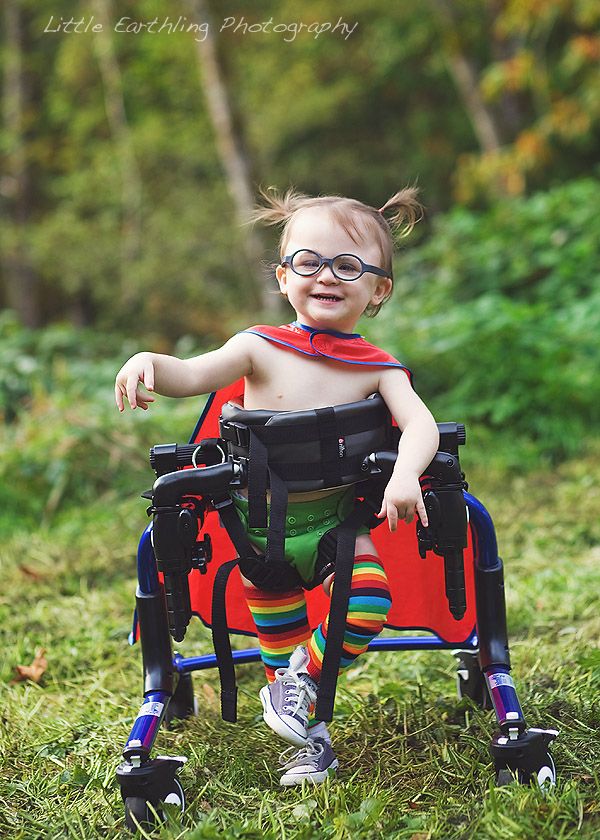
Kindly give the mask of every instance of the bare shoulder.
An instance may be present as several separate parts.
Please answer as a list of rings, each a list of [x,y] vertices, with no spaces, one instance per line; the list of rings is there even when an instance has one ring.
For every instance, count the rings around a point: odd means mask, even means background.
[[[264,344],[264,341],[256,335],[245,332],[239,332],[235,334],[223,345],[222,350],[229,355],[233,355],[246,360],[250,368],[253,369],[259,352],[261,343]]]
[[[385,399],[385,392],[402,390],[401,391],[412,390],[410,378],[407,372],[404,368],[396,367],[386,367],[381,372],[379,376],[379,391]]]

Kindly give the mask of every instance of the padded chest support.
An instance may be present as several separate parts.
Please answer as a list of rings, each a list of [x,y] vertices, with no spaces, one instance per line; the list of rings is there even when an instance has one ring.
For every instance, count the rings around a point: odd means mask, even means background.
[[[295,411],[248,410],[229,402],[223,406],[220,421],[220,436],[227,441],[231,458],[247,463],[251,456],[253,434],[267,448],[269,468],[285,485],[288,492],[297,493],[319,490],[353,484],[366,478],[361,467],[366,456],[377,450],[388,449],[394,445],[391,415],[382,397],[377,393],[364,400],[330,407]]]

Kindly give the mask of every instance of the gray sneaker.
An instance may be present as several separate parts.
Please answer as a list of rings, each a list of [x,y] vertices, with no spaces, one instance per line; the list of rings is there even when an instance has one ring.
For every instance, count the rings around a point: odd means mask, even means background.
[[[289,667],[275,670],[276,681],[260,689],[260,697],[263,707],[263,717],[268,726],[284,739],[296,746],[303,746],[307,739],[307,724],[310,708],[316,701],[318,685],[311,677],[306,670],[309,660],[308,653],[304,647],[299,647],[291,654]]]
[[[279,761],[285,771],[280,780],[280,785],[287,786],[300,784],[305,780],[316,784],[324,782],[327,778],[334,775],[339,764],[330,743],[323,739],[317,738],[309,738],[304,746],[288,759],[288,756],[293,746],[280,755]]]

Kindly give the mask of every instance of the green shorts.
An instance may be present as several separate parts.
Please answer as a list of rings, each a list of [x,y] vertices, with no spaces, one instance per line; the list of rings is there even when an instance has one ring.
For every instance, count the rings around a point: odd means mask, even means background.
[[[285,558],[296,569],[305,582],[313,580],[318,544],[321,538],[327,531],[341,523],[353,509],[355,496],[354,485],[335,492],[325,497],[304,502],[289,502],[286,518]],[[248,528],[248,500],[235,493],[233,497],[234,504],[245,526],[251,542],[263,552],[266,550],[268,529]],[[369,528],[364,526],[358,529],[358,534],[370,534]]]

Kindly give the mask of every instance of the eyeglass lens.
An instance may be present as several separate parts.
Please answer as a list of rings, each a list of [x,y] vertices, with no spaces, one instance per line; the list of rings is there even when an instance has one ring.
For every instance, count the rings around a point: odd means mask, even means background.
[[[340,279],[355,279],[359,277],[363,270],[362,264],[358,258],[352,255],[343,254],[335,257],[332,264],[332,268],[334,275]],[[291,264],[292,269],[298,273],[305,276],[309,276],[318,272],[321,267],[325,264],[321,257],[316,253],[308,250],[304,250],[296,253],[293,257]]]

